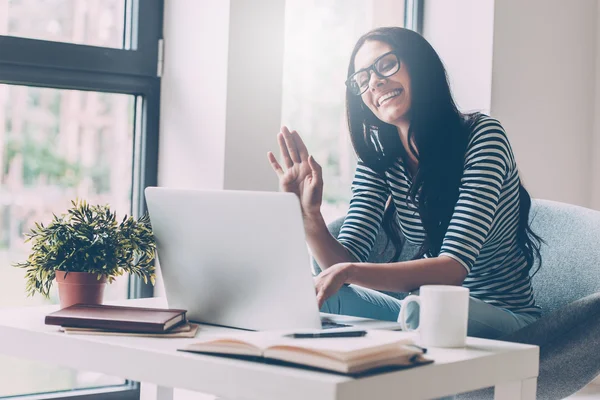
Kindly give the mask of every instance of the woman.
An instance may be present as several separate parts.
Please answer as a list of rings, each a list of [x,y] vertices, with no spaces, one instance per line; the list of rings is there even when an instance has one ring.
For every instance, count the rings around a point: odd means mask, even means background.
[[[352,187],[353,193],[349,210],[337,239],[330,234],[320,212],[323,185],[321,167],[308,152],[298,133],[283,127],[278,137],[285,171],[271,152],[267,155],[279,179],[281,190],[297,194],[300,199],[308,244],[323,271],[316,279],[317,297],[321,311],[396,321],[400,308],[399,300],[378,291],[409,292],[427,284],[461,285],[470,289],[469,320],[468,335],[493,338],[512,332],[536,320],[541,310],[535,305],[529,273],[539,252],[540,239],[530,230],[527,220],[532,200],[520,181],[513,153],[506,134],[498,121],[482,114],[461,114],[455,105],[441,60],[429,43],[416,32],[400,28],[378,28],[361,37],[353,50],[349,65],[346,96],[347,114],[352,142],[359,159]],[[401,243],[399,230],[408,241],[420,245],[420,253],[411,261],[375,264],[366,262],[381,225],[397,247]]]

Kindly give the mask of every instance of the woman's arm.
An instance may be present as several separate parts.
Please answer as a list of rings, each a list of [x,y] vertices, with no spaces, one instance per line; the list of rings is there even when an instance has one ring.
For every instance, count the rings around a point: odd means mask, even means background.
[[[335,238],[329,232],[320,212],[316,215],[304,216],[306,239],[319,266],[324,270],[335,264],[342,262],[361,262],[366,261],[373,247],[382,222],[386,202],[389,196],[389,192],[386,181],[377,173],[365,165],[359,159],[352,185],[352,196],[347,214],[337,239]]]
[[[307,242],[312,252],[312,254],[323,271],[334,264],[358,261],[338,240],[331,235],[320,212],[318,215],[304,219],[304,223]]]
[[[452,258],[444,256],[438,257],[400,262],[382,264],[368,263],[348,263],[346,267],[346,283],[355,284],[377,290],[397,292],[407,292],[418,289],[422,285],[434,284],[445,285],[456,285],[460,287],[467,275],[467,271],[462,264]]]
[[[268,152],[268,158],[279,179],[280,189],[285,192],[295,193],[299,197],[305,230],[306,239],[322,271],[334,264],[355,261],[365,261],[372,248],[380,226],[388,193],[386,183],[379,175],[359,161],[353,183],[353,193],[348,214],[341,229],[339,241],[330,234],[320,211],[322,200],[323,183],[321,166],[310,156],[304,143],[296,131],[290,131],[284,126],[277,137],[285,170],[281,166],[272,152]]]
[[[478,257],[490,230],[499,205],[500,195],[504,180],[514,163],[511,148],[505,133],[499,122],[491,118],[484,118],[476,127],[466,154],[464,171],[459,188],[459,196],[438,256],[420,260],[388,264],[357,264],[349,268],[348,277],[351,282],[371,288],[398,291],[413,290],[424,284],[440,284],[461,285]]]
[[[450,257],[438,256],[440,257],[384,264],[362,263],[347,263],[335,264],[324,271],[316,278],[315,285],[319,309],[323,305],[324,301],[334,294],[346,283],[353,283],[365,287],[377,290],[383,290],[395,292],[408,292],[426,284],[461,285],[467,274],[465,267],[458,261]]]
[[[387,264],[349,263],[332,266],[331,270],[317,281],[317,297],[322,301],[339,289],[343,283],[354,283],[372,289],[394,291],[410,291],[426,284],[440,284],[461,285],[477,259],[490,231],[499,205],[500,195],[504,180],[515,167],[513,154],[505,133],[499,122],[491,118],[485,118],[477,126],[465,158],[465,168],[459,189],[459,197],[438,256],[434,258]]]

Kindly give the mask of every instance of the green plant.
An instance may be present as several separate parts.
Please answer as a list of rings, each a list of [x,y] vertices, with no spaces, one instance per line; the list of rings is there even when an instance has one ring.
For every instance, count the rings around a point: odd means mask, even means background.
[[[14,264],[12,266],[26,269],[26,292],[30,297],[37,292],[48,297],[56,271],[97,273],[99,279],[104,275],[111,283],[118,276],[129,273],[139,277],[145,282],[155,283],[155,243],[148,214],[144,215],[137,220],[126,215],[119,224],[116,219],[116,213],[112,213],[108,205],[89,206],[85,201],[72,201],[73,207],[60,216],[54,216],[50,224],[45,226],[41,223],[36,223],[34,228],[26,236],[26,242],[32,241],[32,250],[27,261]]]

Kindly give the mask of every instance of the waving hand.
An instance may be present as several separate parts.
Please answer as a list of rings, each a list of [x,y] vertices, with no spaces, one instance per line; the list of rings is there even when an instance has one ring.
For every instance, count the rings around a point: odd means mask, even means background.
[[[272,167],[279,177],[279,186],[281,191],[295,193],[300,200],[303,216],[308,217],[319,214],[322,201],[323,186],[322,171],[321,167],[308,152],[304,143],[296,131],[290,131],[284,126],[277,137],[283,163],[285,169],[282,167],[272,152],[268,152],[268,158]]]

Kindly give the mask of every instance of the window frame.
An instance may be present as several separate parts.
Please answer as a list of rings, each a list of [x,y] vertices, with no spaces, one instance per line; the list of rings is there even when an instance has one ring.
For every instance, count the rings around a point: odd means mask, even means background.
[[[157,74],[157,63],[159,52],[158,40],[162,38],[163,8],[164,0],[125,0],[126,10],[124,36],[124,49],[111,48],[26,38],[0,35],[0,48],[2,52],[0,58],[0,65],[7,66],[20,66],[43,67],[66,71],[80,71],[129,76],[154,78]]]
[[[101,400],[140,400],[140,385],[136,382],[129,382],[125,384],[117,386],[108,386],[99,388],[83,389],[77,389],[70,391],[61,391],[49,393],[18,396],[0,397],[0,399],[13,400]]]
[[[157,185],[160,99],[160,61],[163,36],[163,22],[164,0],[125,0],[124,49],[118,49],[0,35],[0,84],[18,85],[124,94],[136,96],[136,118],[134,141],[134,166],[132,175],[133,183],[130,213],[135,216],[143,214],[146,210],[143,193],[144,187]],[[75,400],[127,400],[140,399],[140,383],[127,380],[123,385],[37,394],[2,397],[0,399],[17,398],[21,400],[64,399]],[[153,286],[131,276],[128,285],[128,298],[153,297]],[[136,147],[139,151],[137,158],[135,152]]]
[[[420,34],[423,34],[424,16],[424,6],[425,0],[405,0],[405,10],[404,14],[405,18],[404,23],[405,28],[413,30]]]

